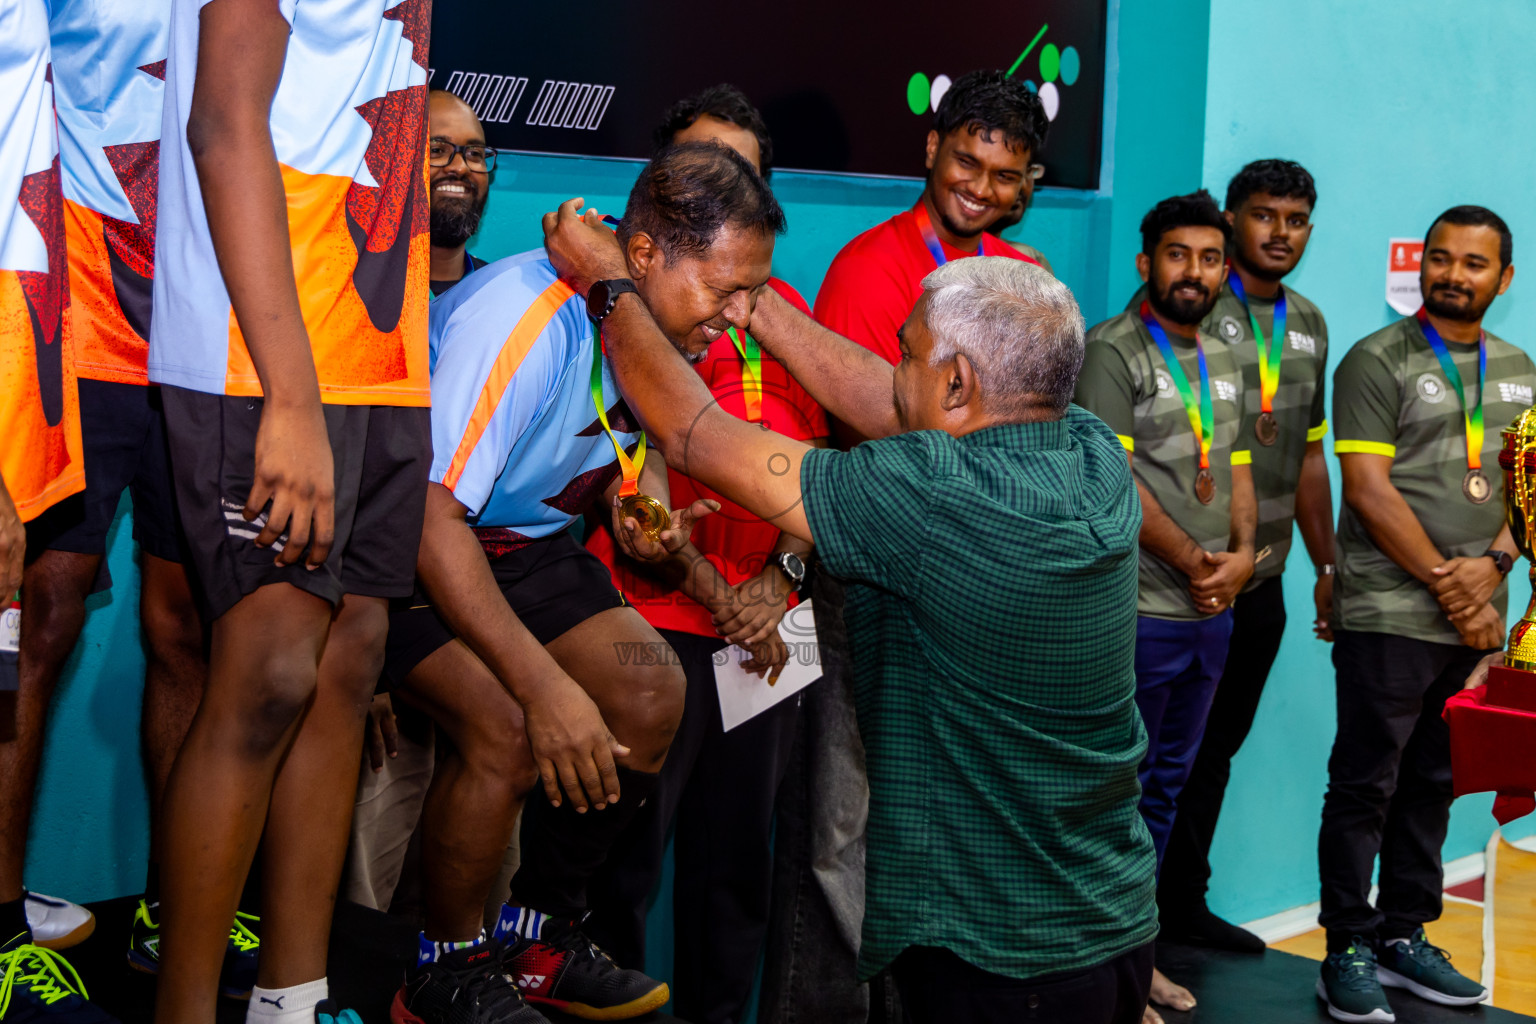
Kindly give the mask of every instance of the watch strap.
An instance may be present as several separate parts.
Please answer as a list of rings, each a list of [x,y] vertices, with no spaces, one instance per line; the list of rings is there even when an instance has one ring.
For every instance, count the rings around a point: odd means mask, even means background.
[[[626,293],[639,294],[634,280],[627,278],[596,281],[589,290],[587,302],[587,310],[589,318],[600,324],[612,311],[619,296]]]
[[[1489,549],[1483,556],[1493,558],[1501,575],[1507,576],[1513,568],[1514,560],[1508,553],[1497,549]]]

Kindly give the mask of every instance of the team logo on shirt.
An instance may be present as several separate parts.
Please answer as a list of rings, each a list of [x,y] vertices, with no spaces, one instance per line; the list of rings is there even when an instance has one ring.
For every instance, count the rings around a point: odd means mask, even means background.
[[[1317,351],[1316,341],[1312,336],[1295,331],[1287,331],[1287,338],[1291,349],[1308,353],[1315,356]]]
[[[1237,388],[1231,381],[1218,379],[1212,381],[1213,393],[1216,399],[1233,402],[1237,401]]]
[[[1445,400],[1447,393],[1446,387],[1440,376],[1431,372],[1420,375],[1415,386],[1419,395],[1426,403],[1438,404]]]
[[[1533,390],[1531,386],[1507,382],[1498,382],[1498,388],[1501,401],[1529,406],[1533,404]]]
[[[1156,389],[1159,397],[1167,397],[1173,395],[1174,391],[1174,386],[1171,379],[1165,372],[1158,370],[1155,374]]]
[[[1237,319],[1230,315],[1226,315],[1221,318],[1218,327],[1218,334],[1229,344],[1237,344],[1242,340],[1244,335],[1241,325]]]

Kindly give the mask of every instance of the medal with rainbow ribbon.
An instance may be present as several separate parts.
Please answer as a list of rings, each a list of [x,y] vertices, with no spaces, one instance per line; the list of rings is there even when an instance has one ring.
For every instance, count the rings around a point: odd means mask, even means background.
[[[1446,344],[1428,318],[1427,312],[1422,306],[1416,315],[1421,330],[1438,359],[1449,383],[1463,409],[1468,470],[1463,482],[1463,495],[1473,504],[1485,504],[1492,495],[1492,483],[1481,467],[1481,452],[1484,438],[1483,403],[1483,387],[1486,376],[1487,353],[1486,334],[1480,330],[1478,358],[1478,400],[1475,406],[1469,404],[1464,387],[1463,380]]]
[[[1272,446],[1278,438],[1278,425],[1273,414],[1273,401],[1278,389],[1282,356],[1286,337],[1287,299],[1282,285],[1279,290],[1274,309],[1271,335],[1267,339],[1247,299],[1242,281],[1236,273],[1229,273],[1229,285],[1247,312],[1258,350],[1258,361],[1261,389],[1261,412],[1255,424],[1256,439],[1264,446]]]
[[[1217,486],[1210,468],[1209,455],[1213,439],[1214,413],[1206,358],[1197,336],[1195,340],[1200,379],[1198,396],[1194,391],[1162,327],[1152,315],[1149,302],[1144,300],[1140,307],[1140,315],[1157,345],[1181,399],[1199,445],[1199,470],[1195,479],[1194,494],[1202,504],[1210,504],[1215,498]]]
[[[614,447],[623,478],[619,493],[621,501],[620,512],[621,518],[634,518],[644,534],[654,542],[659,542],[659,534],[670,525],[671,517],[667,509],[656,499],[639,493],[638,481],[646,456],[646,441],[644,431],[640,432],[635,456],[631,458],[624,450],[610,426],[603,400],[602,373],[604,354],[599,326],[594,322],[592,331],[593,341],[593,355],[590,379],[590,388],[598,419]]]

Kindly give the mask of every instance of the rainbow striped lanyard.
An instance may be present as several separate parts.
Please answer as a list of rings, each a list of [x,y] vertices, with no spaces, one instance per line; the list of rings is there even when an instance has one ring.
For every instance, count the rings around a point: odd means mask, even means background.
[[[1209,453],[1212,446],[1214,416],[1207,362],[1197,334],[1195,341],[1200,379],[1198,396],[1194,391],[1162,327],[1152,315],[1149,302],[1145,299],[1140,307],[1140,316],[1159,349],[1181,399],[1194,432],[1199,441],[1200,455],[1199,465],[1202,470],[1209,470]]]
[[[1280,287],[1274,308],[1271,337],[1266,338],[1252,309],[1248,302],[1241,279],[1236,273],[1229,272],[1228,282],[1234,293],[1246,310],[1258,349],[1261,390],[1261,413],[1272,414],[1274,397],[1278,389],[1282,356],[1286,337],[1287,302],[1284,287]]]
[[[1463,408],[1467,451],[1467,464],[1470,470],[1480,470],[1484,435],[1483,404],[1483,387],[1486,376],[1487,350],[1485,331],[1479,333],[1478,386],[1478,400],[1475,406],[1469,405],[1460,373],[1444,341],[1429,320],[1426,311],[1422,306],[1416,315],[1421,330],[1437,357],[1444,373]]]
[[[622,498],[639,494],[638,481],[646,455],[646,441],[644,432],[640,431],[635,457],[631,458],[624,450],[610,426],[603,400],[602,369],[605,358],[599,325],[594,323],[592,328],[593,348],[590,388],[598,418],[614,447],[621,470],[622,482],[619,494]]]
[[[762,354],[760,344],[748,333],[739,331],[733,326],[726,331],[742,362],[742,388],[747,422],[760,422],[762,418],[763,384],[762,367]]]
[[[920,200],[913,212],[920,233],[937,266],[943,266],[948,260],[941,243],[934,228],[925,203]],[[985,233],[979,243],[977,255],[988,255],[986,251]]]

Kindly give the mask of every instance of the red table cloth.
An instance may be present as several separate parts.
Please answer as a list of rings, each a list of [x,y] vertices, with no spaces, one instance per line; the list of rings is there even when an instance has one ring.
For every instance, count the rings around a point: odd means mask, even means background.
[[[1487,685],[1456,693],[1447,700],[1443,715],[1450,728],[1454,791],[1456,796],[1489,791],[1497,794],[1492,810],[1501,826],[1536,810],[1536,712],[1491,704],[1487,700]]]

